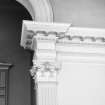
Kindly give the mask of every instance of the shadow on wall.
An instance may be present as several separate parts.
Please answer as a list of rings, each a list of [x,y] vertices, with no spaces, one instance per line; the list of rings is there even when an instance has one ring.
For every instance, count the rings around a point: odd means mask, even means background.
[[[30,69],[31,63],[31,58],[32,54],[28,51],[26,51],[20,46],[21,32],[22,24],[22,20],[32,20],[31,16],[29,14],[25,8],[20,4],[19,3],[7,0],[3,0],[1,1],[0,2],[0,59],[1,57],[4,61],[12,63],[14,65],[11,69],[10,71],[9,84],[9,105],[31,105],[31,99],[30,95],[31,95],[30,89],[31,91],[30,79],[30,75],[28,70]]]

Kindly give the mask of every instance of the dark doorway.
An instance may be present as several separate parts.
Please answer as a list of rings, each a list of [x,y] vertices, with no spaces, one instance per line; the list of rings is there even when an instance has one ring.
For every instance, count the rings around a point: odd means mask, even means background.
[[[12,63],[14,65],[10,71],[9,80],[9,105],[31,105],[31,96],[30,98],[31,93],[30,91],[31,89],[30,84],[31,84],[30,80],[29,67],[30,69],[31,54],[29,51],[25,51],[20,45],[21,34],[22,24],[22,20],[32,20],[31,16],[30,15],[26,9],[20,4],[14,0],[0,0],[0,59],[2,59],[4,61]]]

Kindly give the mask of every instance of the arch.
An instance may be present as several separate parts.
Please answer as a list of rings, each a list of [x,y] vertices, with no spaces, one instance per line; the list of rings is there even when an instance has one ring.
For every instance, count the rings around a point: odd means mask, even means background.
[[[49,0],[15,0],[24,6],[28,11],[32,17],[33,20],[43,22],[53,22],[53,13],[52,8],[50,4]]]

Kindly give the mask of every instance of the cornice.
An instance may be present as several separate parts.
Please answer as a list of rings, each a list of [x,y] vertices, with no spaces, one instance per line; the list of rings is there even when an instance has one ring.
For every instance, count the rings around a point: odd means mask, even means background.
[[[23,29],[22,34],[24,34],[26,35],[22,35],[21,41],[21,45],[25,46],[24,40],[26,37],[27,41],[26,43],[32,43],[32,40],[31,39],[36,37],[41,40],[52,40],[52,39],[56,40],[56,43],[77,43],[84,44],[82,43],[87,44],[85,43],[90,44],[105,44],[105,29],[91,28],[74,27],[70,27],[70,24],[53,23],[41,23],[26,21],[24,21],[23,24]]]
[[[34,59],[45,60],[52,60],[56,59],[60,61],[67,61],[72,59],[76,61],[83,61],[83,62],[88,60],[89,62],[91,61],[95,62],[99,60],[99,62],[105,62],[104,58],[105,56],[105,29],[86,28],[74,27],[70,27],[70,24],[65,24],[51,23],[29,23],[25,22],[23,26],[24,26],[23,28],[21,42],[21,46],[22,46],[26,49],[34,50],[35,52],[33,60]]]
[[[29,30],[26,31],[32,34],[30,35],[28,35],[27,38],[30,39],[34,37],[35,36],[39,37],[42,41],[43,40],[46,38],[46,39],[50,38],[51,34],[53,36],[51,37],[56,37],[56,41],[59,42],[66,42],[64,43],[69,42],[75,42],[73,41],[78,42],[79,42],[82,43],[80,42],[86,43],[84,42],[91,43],[105,43],[105,37],[102,37],[98,36],[100,37],[90,36],[76,35],[71,35],[68,33],[69,34],[65,34],[65,32],[61,32],[51,31],[47,32],[45,31],[41,31],[39,30],[35,32],[31,30],[27,31]]]
[[[47,41],[51,41],[51,40],[55,41],[56,44],[60,45],[60,44],[64,46],[65,45],[66,47],[66,44],[70,44],[70,46],[73,45],[90,46],[90,45],[94,47],[95,46],[99,46],[101,47],[105,45],[105,37],[101,37],[87,36],[79,36],[75,35],[73,36],[72,34],[72,36],[68,34],[69,35],[65,35],[65,33],[63,32],[49,31],[51,32],[41,31],[35,31],[37,32],[31,31],[26,31],[30,34],[28,35],[27,36],[27,40],[25,44],[26,47],[24,48],[33,49],[34,51],[33,47],[34,41],[32,40],[36,38],[38,40],[42,41],[46,40]]]

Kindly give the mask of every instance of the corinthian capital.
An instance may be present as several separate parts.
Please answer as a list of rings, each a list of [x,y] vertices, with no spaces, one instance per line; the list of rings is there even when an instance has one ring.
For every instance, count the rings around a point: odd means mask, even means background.
[[[31,70],[30,69],[31,77],[32,75],[33,79],[37,79],[37,81],[56,81],[57,75],[58,74],[61,67],[60,63],[59,63],[55,61],[56,62],[46,61],[34,61],[33,64],[33,66]]]

